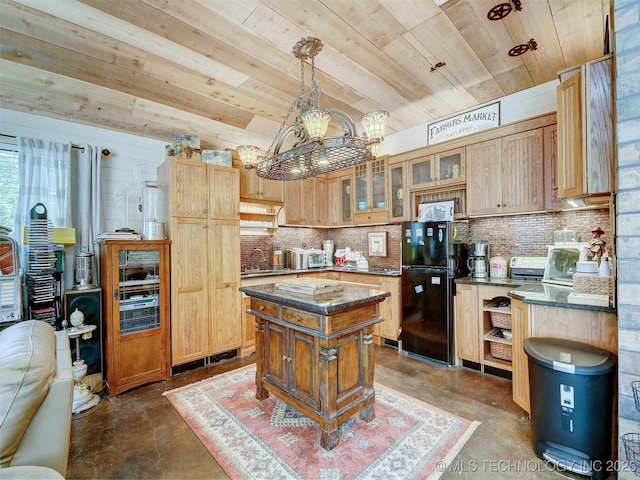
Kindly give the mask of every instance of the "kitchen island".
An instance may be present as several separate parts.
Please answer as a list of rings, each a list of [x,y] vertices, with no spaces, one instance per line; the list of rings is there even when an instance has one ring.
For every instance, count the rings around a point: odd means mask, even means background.
[[[339,442],[338,426],[359,411],[362,421],[369,422],[375,418],[374,406],[375,394],[373,387],[374,367],[373,334],[374,325],[383,320],[378,314],[378,304],[391,294],[383,291],[346,286],[340,291],[316,296],[289,292],[279,288],[277,283],[240,288],[250,299],[250,313],[256,317],[256,398],[263,400],[271,393],[318,423],[322,431],[320,445],[327,450],[335,448]]]

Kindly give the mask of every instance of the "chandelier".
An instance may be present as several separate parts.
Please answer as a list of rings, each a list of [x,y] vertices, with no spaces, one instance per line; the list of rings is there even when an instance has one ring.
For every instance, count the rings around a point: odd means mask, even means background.
[[[302,179],[344,168],[368,161],[375,157],[382,141],[389,112],[381,110],[367,113],[360,118],[364,131],[363,137],[358,135],[354,122],[348,114],[332,106],[328,98],[316,83],[314,58],[324,46],[319,38],[307,37],[297,42],[292,51],[293,55],[301,61],[301,83],[300,94],[294,101],[264,157],[259,157],[260,148],[250,145],[243,145],[236,148],[245,168],[255,168],[258,177],[276,180],[291,180]],[[336,119],[344,134],[336,136],[326,136],[331,119]],[[304,81],[305,61],[311,59],[311,86],[306,91]],[[293,144],[288,150],[281,151],[286,144]],[[295,110],[295,119],[289,120]]]

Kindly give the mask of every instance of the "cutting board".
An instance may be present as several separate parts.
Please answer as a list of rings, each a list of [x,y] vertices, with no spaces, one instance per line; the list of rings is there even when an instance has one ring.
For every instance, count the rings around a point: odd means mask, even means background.
[[[343,284],[337,281],[317,278],[299,278],[293,279],[284,280],[277,284],[278,289],[290,292],[314,296],[340,292],[344,290]]]

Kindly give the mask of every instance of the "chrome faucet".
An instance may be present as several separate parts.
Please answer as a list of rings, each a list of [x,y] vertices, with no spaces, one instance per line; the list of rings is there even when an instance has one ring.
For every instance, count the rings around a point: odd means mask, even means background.
[[[268,266],[268,262],[264,253],[261,249],[257,248],[256,248],[251,252],[250,259],[250,270],[256,270],[253,258],[254,255],[257,251],[261,256],[262,257],[261,261],[264,265],[265,270],[266,270]],[[257,270],[260,270],[260,266],[258,263],[257,268]]]

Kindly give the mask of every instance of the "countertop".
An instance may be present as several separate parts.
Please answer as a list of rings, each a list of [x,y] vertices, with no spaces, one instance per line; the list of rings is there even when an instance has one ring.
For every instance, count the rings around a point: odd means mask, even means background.
[[[463,277],[455,280],[455,283],[498,286],[507,287],[514,287],[508,295],[529,304],[536,304],[548,306],[615,313],[615,308],[571,303],[568,300],[568,296],[573,290],[569,287],[564,287],[545,284],[540,282],[516,280],[507,278],[493,278],[489,277],[485,278]]]
[[[401,277],[401,270],[385,269],[378,269],[360,270],[355,267],[333,267],[326,267],[307,269],[303,270],[287,269],[252,271],[246,271],[241,273],[241,278],[251,278],[269,276],[275,276],[295,274],[326,272],[345,272],[358,273],[381,276]]]
[[[596,311],[611,313],[616,313],[616,308],[608,307],[569,303],[568,296],[573,290],[569,287],[556,286],[540,283],[529,283],[510,291],[508,296],[521,300],[525,303],[565,308]]]
[[[298,294],[278,289],[276,284],[272,283],[247,287],[241,287],[239,290],[249,296],[293,306],[324,315],[328,315],[347,308],[358,305],[381,301],[390,296],[389,292],[364,288],[345,286],[343,291],[340,292],[317,296]]]

